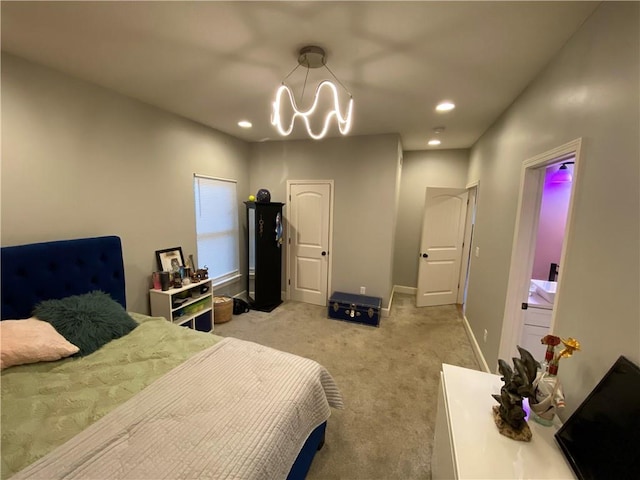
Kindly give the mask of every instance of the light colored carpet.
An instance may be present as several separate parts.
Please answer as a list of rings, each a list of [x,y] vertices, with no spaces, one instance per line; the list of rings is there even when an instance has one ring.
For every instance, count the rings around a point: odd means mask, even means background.
[[[270,313],[253,311],[237,316],[227,323],[215,325],[215,334],[248,340],[313,359],[326,367],[335,379],[344,397],[345,410],[333,410],[328,423],[325,446],[315,457],[307,478],[311,480],[350,479],[429,479],[431,475],[430,463],[437,403],[437,393],[441,363],[447,363],[474,369],[479,368],[456,305],[416,308],[413,296],[395,294],[390,316],[382,319],[380,328],[328,319],[326,308],[295,302],[286,302]]]

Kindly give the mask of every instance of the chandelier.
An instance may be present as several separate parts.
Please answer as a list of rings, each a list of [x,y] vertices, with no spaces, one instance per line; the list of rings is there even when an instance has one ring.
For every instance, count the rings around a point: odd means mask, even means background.
[[[346,135],[350,130],[352,121],[353,99],[352,95],[327,66],[325,52],[321,47],[313,46],[306,46],[299,51],[298,64],[283,80],[276,93],[272,107],[271,122],[282,136],[288,136],[292,131],[297,117],[302,120],[310,137],[317,140],[323,138],[326,134],[334,117],[337,121],[339,130],[342,135]],[[304,94],[310,69],[324,67],[348,95],[349,100],[344,114],[340,107],[340,100],[336,84],[329,80],[322,80],[316,88],[312,104],[307,110],[301,110],[298,106],[291,88],[284,82],[301,66],[306,67],[307,71],[300,100]],[[325,100],[332,106],[326,113],[319,132],[314,132],[311,125],[311,118],[316,112],[322,93],[327,91]],[[287,102],[293,112],[289,122],[285,126],[282,116],[283,103]]]

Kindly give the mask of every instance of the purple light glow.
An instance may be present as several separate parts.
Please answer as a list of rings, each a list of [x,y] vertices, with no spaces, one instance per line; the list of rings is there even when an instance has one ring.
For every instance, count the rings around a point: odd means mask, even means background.
[[[532,278],[544,279],[548,277],[551,263],[559,263],[561,255],[564,236],[572,187],[572,182],[558,183],[552,183],[551,179],[558,171],[558,165],[548,167],[545,173],[545,182],[541,201],[538,228],[535,251],[534,263],[532,271]],[[574,165],[567,165],[567,169],[571,174]]]
[[[529,402],[528,398],[524,398],[523,401],[523,407],[522,407],[526,414],[525,419],[525,421],[528,421],[530,416],[531,411],[530,410]]]
[[[550,180],[551,183],[566,183],[572,181],[572,175],[567,166],[563,164],[560,167],[557,172],[553,174]]]

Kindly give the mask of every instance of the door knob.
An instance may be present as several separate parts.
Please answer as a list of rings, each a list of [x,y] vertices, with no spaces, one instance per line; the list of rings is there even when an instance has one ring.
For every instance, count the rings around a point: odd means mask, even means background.
[[[423,253],[422,256],[424,258],[428,258],[428,254],[427,253]]]
[[[326,256],[327,252],[326,251],[322,251],[321,254],[322,256]]]

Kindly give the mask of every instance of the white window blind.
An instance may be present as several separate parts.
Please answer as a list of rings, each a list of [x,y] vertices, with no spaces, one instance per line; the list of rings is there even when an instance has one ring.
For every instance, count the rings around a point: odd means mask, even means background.
[[[239,238],[236,182],[232,180],[218,179],[194,174],[194,184],[197,248],[198,268],[207,267],[211,279],[216,284],[239,275]]]

